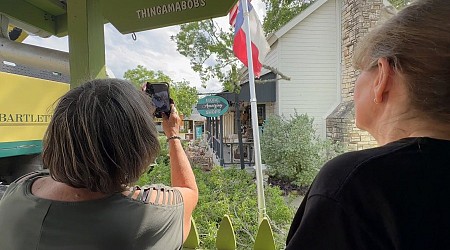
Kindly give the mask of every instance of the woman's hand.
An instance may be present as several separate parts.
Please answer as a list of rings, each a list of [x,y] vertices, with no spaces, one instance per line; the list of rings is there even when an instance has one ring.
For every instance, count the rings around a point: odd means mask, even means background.
[[[163,112],[163,120],[162,124],[164,132],[167,137],[178,136],[181,122],[181,118],[179,117],[178,113],[174,104],[171,104],[171,112],[169,117],[165,114]]]

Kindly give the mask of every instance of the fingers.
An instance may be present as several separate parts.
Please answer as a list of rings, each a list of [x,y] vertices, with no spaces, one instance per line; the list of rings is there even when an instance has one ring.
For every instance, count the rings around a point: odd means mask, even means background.
[[[141,90],[145,92],[146,90],[146,82],[144,82],[141,86]]]
[[[163,114],[163,119],[171,120],[172,119],[178,120],[179,119],[178,114],[178,112],[174,104],[171,104],[170,107],[170,114],[163,113],[162,116]]]
[[[170,105],[171,109],[170,107],[171,113],[178,114],[178,112],[174,104],[172,104]]]
[[[179,127],[181,123],[181,120],[178,114],[178,112],[174,104],[170,104],[171,109],[170,114],[164,113],[163,114],[163,128],[166,135],[167,136],[172,136],[176,135],[177,136],[179,132]]]

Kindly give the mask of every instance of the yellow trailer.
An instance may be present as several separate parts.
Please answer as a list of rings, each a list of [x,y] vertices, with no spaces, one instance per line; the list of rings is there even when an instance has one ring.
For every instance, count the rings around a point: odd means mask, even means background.
[[[21,75],[3,72],[0,72],[0,182],[7,183],[19,176],[32,170],[42,168],[40,157],[40,153],[42,149],[42,139],[51,118],[54,104],[60,97],[70,89],[70,84]]]

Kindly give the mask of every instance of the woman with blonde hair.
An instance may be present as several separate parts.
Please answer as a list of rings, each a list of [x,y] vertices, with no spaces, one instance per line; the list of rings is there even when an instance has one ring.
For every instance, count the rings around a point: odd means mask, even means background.
[[[450,0],[419,0],[405,8],[366,36],[358,48],[355,58],[355,65],[362,71],[355,84],[354,96],[356,123],[358,127],[369,132],[377,141],[380,146],[376,148],[343,154],[326,163],[316,178],[298,210],[287,238],[287,249],[360,249],[450,249],[450,18]]]

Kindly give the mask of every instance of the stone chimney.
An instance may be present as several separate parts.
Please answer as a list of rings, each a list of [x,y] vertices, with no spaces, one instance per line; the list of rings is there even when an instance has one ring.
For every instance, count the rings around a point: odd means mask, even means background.
[[[341,73],[341,103],[327,119],[326,123],[327,131],[327,138],[341,142],[350,151],[370,148],[376,146],[377,144],[373,137],[368,133],[355,127],[354,102],[353,104],[354,85],[359,73],[358,71],[353,68],[352,61],[353,55],[357,42],[361,40],[380,20],[386,19],[393,15],[396,11],[386,1],[380,0],[343,0],[341,8],[341,34],[342,40],[341,44],[342,50]]]

